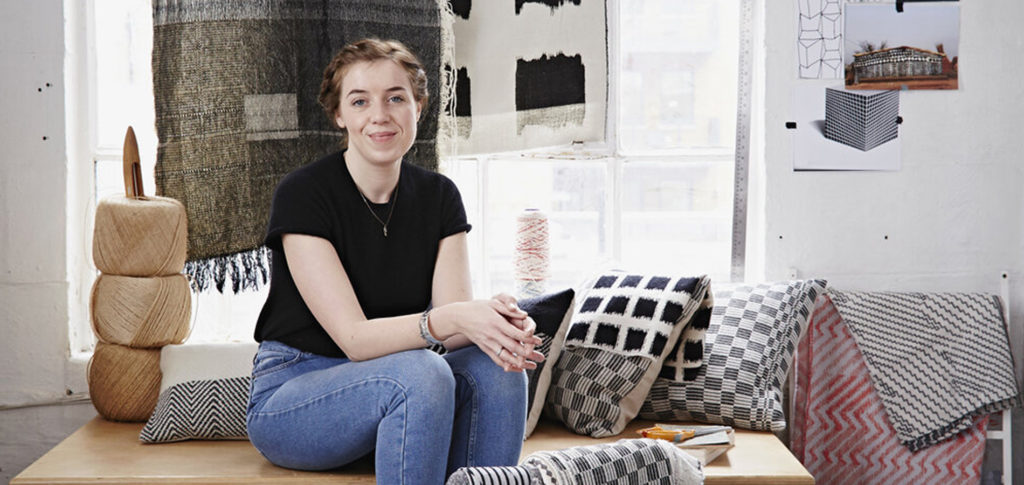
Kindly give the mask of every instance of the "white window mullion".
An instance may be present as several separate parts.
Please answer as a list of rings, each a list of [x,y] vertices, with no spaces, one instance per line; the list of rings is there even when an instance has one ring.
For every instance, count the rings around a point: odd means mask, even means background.
[[[622,189],[623,159],[614,155],[607,163],[608,173],[607,209],[609,215],[605,230],[606,237],[609,244],[610,258],[616,263],[622,262]]]
[[[477,160],[477,196],[479,218],[478,222],[479,226],[476,230],[479,235],[477,238],[479,250],[477,252],[478,258],[475,266],[480,276],[478,279],[481,292],[478,298],[492,296],[488,257],[486,248],[491,247],[488,240],[487,222],[489,214],[487,197],[489,178],[489,166],[490,156],[479,156]]]

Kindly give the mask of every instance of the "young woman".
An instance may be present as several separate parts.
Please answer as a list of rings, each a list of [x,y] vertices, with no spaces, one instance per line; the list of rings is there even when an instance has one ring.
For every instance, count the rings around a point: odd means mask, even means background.
[[[466,238],[470,229],[458,189],[448,178],[401,161],[415,140],[418,120],[427,101],[427,77],[418,59],[399,42],[367,39],[343,47],[325,71],[319,100],[330,118],[347,135],[347,149],[295,170],[282,180],[275,191],[265,244],[272,249],[271,289],[256,326],[255,339],[261,343],[255,359],[247,421],[250,440],[269,461],[284,467],[317,471],[339,467],[375,450],[376,476],[381,484],[441,483],[460,466],[515,465],[519,459],[526,413],[526,382],[523,370],[544,358],[535,349],[534,323],[509,296],[500,294],[488,300],[472,300]],[[443,357],[424,348],[439,341],[450,351]]]

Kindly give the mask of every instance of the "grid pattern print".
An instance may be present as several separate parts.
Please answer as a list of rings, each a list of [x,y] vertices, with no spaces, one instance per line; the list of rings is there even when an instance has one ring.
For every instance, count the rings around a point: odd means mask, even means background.
[[[675,484],[701,483],[702,473],[698,464],[683,457],[683,453],[668,442],[645,439],[624,439],[614,443],[609,443],[533,453],[524,460],[524,465],[537,467],[547,483],[568,483],[584,485],[623,484],[635,485],[658,484],[670,485]]]
[[[601,275],[584,294],[573,316],[572,324],[566,338],[566,347],[592,347],[610,350],[622,355],[641,356],[652,359],[661,359],[667,347],[676,342],[670,342],[675,326],[681,322],[685,325],[703,298],[708,285],[708,277],[671,277],[614,272]]]
[[[897,138],[898,132],[899,90],[859,92],[840,89],[826,88],[826,105],[825,138],[865,151]]]
[[[825,289],[826,282],[822,280],[805,280],[736,287],[716,292],[706,343],[707,361],[693,382],[682,382],[661,378],[656,380],[640,411],[640,417],[659,420],[694,420],[762,431],[780,431],[786,426],[782,403],[782,386],[791,363],[796,344],[804,330],[817,298]]]
[[[551,384],[547,398],[546,409],[553,414],[575,432],[596,437],[611,436],[619,433],[628,420],[621,415],[620,403],[637,385],[652,363],[648,358],[623,356],[597,349],[577,349],[572,352],[565,352],[556,362]]]

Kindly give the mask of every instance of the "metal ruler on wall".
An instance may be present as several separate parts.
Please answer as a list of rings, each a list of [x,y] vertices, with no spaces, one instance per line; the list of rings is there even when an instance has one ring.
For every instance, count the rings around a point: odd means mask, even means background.
[[[732,229],[731,281],[743,281],[745,272],[750,149],[751,135],[751,111],[753,55],[754,20],[754,0],[740,0],[739,48],[738,67],[736,129]]]

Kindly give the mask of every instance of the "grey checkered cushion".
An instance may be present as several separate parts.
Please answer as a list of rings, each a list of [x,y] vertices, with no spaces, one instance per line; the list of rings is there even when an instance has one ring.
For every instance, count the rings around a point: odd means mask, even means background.
[[[617,272],[608,272],[594,279],[579,292],[562,353],[555,365],[545,407],[546,413],[560,420],[576,433],[599,437],[618,435],[635,416],[667,356],[705,298],[709,283],[708,277],[668,277]]]
[[[540,472],[545,484],[584,484],[588,485],[629,484],[700,485],[703,481],[703,472],[699,461],[664,440],[641,439],[625,439],[612,443],[574,447],[561,450],[536,452],[526,457],[521,466],[534,467]]]
[[[706,365],[699,370],[694,381],[660,378],[656,380],[640,411],[640,417],[657,420],[694,420],[756,430],[782,431],[786,425],[782,402],[782,388],[798,341],[805,329],[817,297],[823,293],[827,283],[823,280],[802,280],[717,289],[705,346]]]

